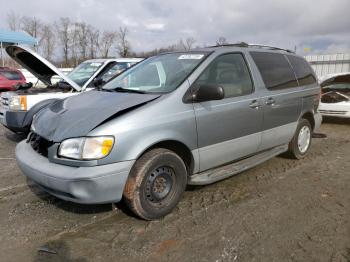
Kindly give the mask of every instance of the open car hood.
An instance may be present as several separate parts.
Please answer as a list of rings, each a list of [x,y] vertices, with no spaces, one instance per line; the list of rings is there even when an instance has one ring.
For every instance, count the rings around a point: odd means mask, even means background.
[[[32,131],[50,141],[55,142],[60,142],[68,138],[86,136],[92,130],[103,123],[126,112],[136,108],[159,97],[161,95],[151,94],[121,93],[117,92],[95,91],[90,91],[64,99],[53,103],[41,110],[34,116],[32,124]]]
[[[346,82],[350,83],[350,72],[346,73],[344,73],[334,74],[326,76],[320,80],[320,83],[321,87],[325,87],[325,86],[338,83],[342,83]]]
[[[24,68],[26,69],[41,81],[47,85],[52,85],[51,81],[51,77],[55,75],[59,76],[73,88],[77,91],[81,91],[81,87],[72,80],[70,79],[56,67],[44,58],[39,55],[29,48],[24,46],[18,45],[11,45],[6,47],[6,51],[9,56]]]

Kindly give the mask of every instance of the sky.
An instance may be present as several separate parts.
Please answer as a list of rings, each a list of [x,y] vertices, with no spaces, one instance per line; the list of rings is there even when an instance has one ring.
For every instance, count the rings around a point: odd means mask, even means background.
[[[296,48],[298,53],[305,54],[350,52],[350,0],[263,0],[201,0],[99,0],[30,0],[14,0],[8,1],[2,0],[0,15],[0,28],[7,28],[6,15],[12,11],[20,15],[34,16],[45,22],[52,22],[62,17],[68,17],[72,20],[86,22],[101,30],[111,30],[126,26],[129,30],[129,38],[133,51],[146,51],[175,43],[181,38],[194,37],[198,46],[213,45],[219,37],[224,36],[229,43],[244,42],[271,45],[291,49]],[[310,50],[305,52],[305,47]]]

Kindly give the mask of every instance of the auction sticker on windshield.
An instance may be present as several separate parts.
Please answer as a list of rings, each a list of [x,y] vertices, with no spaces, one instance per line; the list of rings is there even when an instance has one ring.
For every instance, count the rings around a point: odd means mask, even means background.
[[[205,56],[202,54],[186,54],[179,56],[178,59],[201,59]]]
[[[102,65],[102,63],[100,63],[94,62],[90,64],[92,67],[98,67]]]

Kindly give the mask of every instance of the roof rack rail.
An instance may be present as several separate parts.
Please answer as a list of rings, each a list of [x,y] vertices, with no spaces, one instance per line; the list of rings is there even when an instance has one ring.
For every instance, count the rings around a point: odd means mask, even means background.
[[[286,49],[272,46],[259,44],[250,44],[243,42],[238,42],[240,43],[230,44],[224,44],[212,46],[209,47],[223,47],[230,46],[243,47],[247,47],[245,48],[251,47],[262,48],[270,50],[278,50],[285,51],[291,53],[295,53],[295,52],[289,49]]]

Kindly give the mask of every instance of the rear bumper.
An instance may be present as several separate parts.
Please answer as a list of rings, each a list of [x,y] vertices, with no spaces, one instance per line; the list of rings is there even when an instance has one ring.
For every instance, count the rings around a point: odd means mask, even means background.
[[[342,102],[338,103],[320,103],[319,112],[324,116],[329,117],[346,118],[350,118],[350,102]]]
[[[328,110],[320,110],[321,114],[325,117],[329,117],[346,118],[350,118],[350,111],[344,111]]]
[[[16,148],[16,155],[17,163],[23,174],[31,179],[49,193],[59,198],[76,203],[91,204],[119,202],[121,200],[125,184],[134,161],[125,161],[107,165],[88,167],[73,167],[49,162],[49,160],[35,152],[32,148],[26,141],[21,141]]]

